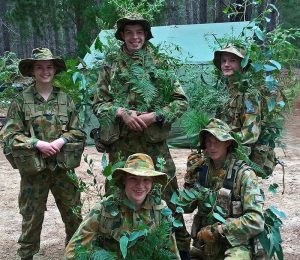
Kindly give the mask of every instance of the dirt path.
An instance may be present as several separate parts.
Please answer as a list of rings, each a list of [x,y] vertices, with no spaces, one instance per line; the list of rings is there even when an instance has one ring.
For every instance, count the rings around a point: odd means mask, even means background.
[[[284,256],[286,260],[300,259],[300,245],[299,241],[300,235],[300,224],[299,219],[300,215],[297,202],[300,202],[300,178],[298,174],[300,166],[300,96],[296,104],[296,108],[294,114],[290,116],[286,125],[286,136],[284,140],[286,147],[285,151],[277,150],[277,153],[286,164],[285,171],[285,193],[281,195],[282,185],[282,172],[279,166],[277,167],[273,178],[262,184],[268,198],[266,206],[273,205],[286,214],[288,219],[284,221],[282,232]],[[0,233],[3,237],[0,241],[0,259],[18,259],[16,252],[18,247],[17,241],[21,228],[21,217],[18,212],[18,197],[20,177],[18,171],[12,169],[1,151],[0,156],[0,210]],[[62,259],[64,247],[64,227],[52,195],[50,195],[48,200],[44,223],[41,238],[41,247],[40,251],[34,258],[35,260],[40,259]],[[186,158],[190,151],[185,149],[173,149],[171,150],[177,169],[177,175],[180,186],[183,182],[183,177],[185,170]],[[95,162],[95,169],[100,169],[101,155],[97,153],[93,147],[87,147],[85,151]],[[280,184],[280,189],[278,194],[272,196],[267,190],[268,184],[274,182]],[[78,176],[84,176],[87,166],[84,162],[77,170]],[[186,215],[185,218],[189,228],[191,224],[191,215]]]

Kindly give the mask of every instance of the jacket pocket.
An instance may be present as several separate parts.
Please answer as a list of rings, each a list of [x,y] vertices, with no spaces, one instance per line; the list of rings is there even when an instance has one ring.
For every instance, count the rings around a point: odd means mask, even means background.
[[[61,168],[68,170],[74,169],[80,165],[81,159],[82,154],[84,149],[84,145],[83,141],[78,143],[67,143],[63,146],[61,150],[57,155],[56,157],[58,166]]]
[[[20,174],[27,174],[25,175],[35,174],[46,169],[46,163],[40,152],[36,149],[19,149],[21,150],[16,150],[12,152],[12,153],[16,166],[19,170]]]
[[[14,158],[12,154],[12,150],[11,147],[5,144],[4,145],[3,152],[6,158],[14,169],[17,169],[18,168],[14,160]]]

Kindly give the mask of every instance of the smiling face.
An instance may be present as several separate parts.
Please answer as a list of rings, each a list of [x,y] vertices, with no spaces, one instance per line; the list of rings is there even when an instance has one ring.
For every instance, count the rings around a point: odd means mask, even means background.
[[[241,63],[241,61],[242,59],[234,54],[226,52],[225,52],[221,54],[221,69],[225,77],[229,77],[233,75],[235,71],[236,72],[242,72]]]
[[[145,42],[145,41],[147,34],[144,30],[141,24],[135,24],[133,25],[125,25],[124,30],[125,31],[121,32],[121,36],[125,43],[127,50],[130,53],[128,54],[132,54],[136,51],[142,48]]]
[[[223,163],[223,162],[226,158],[228,152],[228,148],[231,144],[232,142],[231,140],[227,141],[219,141],[216,137],[211,134],[207,133],[205,137],[205,149],[207,156],[211,158],[216,166],[218,166]]]
[[[56,71],[53,61],[49,60],[45,60],[41,61],[35,61],[33,65],[32,74],[35,77],[37,85],[41,85],[50,84],[52,81]]]
[[[127,196],[127,197],[136,207],[136,209],[139,209],[144,201],[147,195],[150,191],[152,189],[153,179],[154,178],[149,177],[137,176],[130,174],[126,174],[123,181],[125,188],[125,192]]]

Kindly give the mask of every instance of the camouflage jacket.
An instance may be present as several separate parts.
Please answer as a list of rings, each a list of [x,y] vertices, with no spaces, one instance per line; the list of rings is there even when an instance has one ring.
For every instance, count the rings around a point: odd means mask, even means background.
[[[257,235],[262,232],[264,227],[263,208],[263,202],[264,200],[258,185],[258,180],[254,171],[247,165],[238,166],[238,161],[233,154],[229,154],[226,159],[222,168],[220,169],[216,169],[208,158],[199,157],[197,167],[191,167],[191,163],[188,161],[188,170],[185,176],[185,182],[184,186],[187,188],[199,185],[199,181],[200,175],[205,173],[202,169],[207,169],[207,173],[204,186],[213,191],[219,191],[223,186],[226,179],[230,178],[230,174],[233,168],[237,170],[232,190],[232,203],[229,216],[226,219],[226,223],[222,224],[224,234],[231,246],[237,246],[249,243],[249,239]],[[217,222],[217,220],[213,220],[213,223],[208,218],[209,209],[204,205],[204,201],[198,201],[197,203],[193,204],[189,210],[189,212],[193,211],[197,206],[198,208],[196,215],[200,216],[197,223],[193,223],[192,234],[198,232],[201,228]],[[238,201],[241,206],[238,216],[233,217],[232,205],[238,204]],[[193,156],[194,164],[195,166],[195,156]]]
[[[164,200],[159,205],[154,205],[148,196],[141,209],[135,211],[123,203],[121,198],[119,201],[117,211],[111,212],[108,205],[104,205],[103,201],[98,202],[85,218],[71,239],[65,250],[64,259],[74,259],[78,253],[84,252],[89,255],[95,251],[103,249],[112,252],[116,252],[118,256],[118,260],[122,258],[120,248],[120,239],[124,231],[130,232],[140,230],[141,226],[145,225],[151,230],[161,222],[165,217],[161,214],[161,210],[168,208]],[[170,238],[171,251],[175,253],[177,259],[180,259],[174,235],[170,234],[169,238]]]
[[[5,142],[11,143],[14,148],[30,149],[34,148],[38,140],[41,140],[51,142],[58,138],[63,137],[66,141],[71,143],[76,142],[85,142],[86,136],[80,124],[76,109],[74,104],[70,97],[66,96],[66,100],[60,102],[66,102],[65,106],[66,112],[60,111],[60,107],[58,98],[60,91],[58,88],[54,87],[47,101],[38,93],[33,84],[25,90],[29,94],[33,93],[34,105],[30,108],[34,108],[35,111],[29,111],[31,115],[25,115],[27,110],[24,106],[29,106],[24,99],[23,91],[12,101],[7,114],[7,121],[2,131],[4,143]],[[30,132],[30,125],[32,126],[35,137]],[[46,160],[53,161],[51,157]],[[62,116],[65,117],[63,121],[61,120]]]
[[[132,79],[123,80],[122,75],[129,70],[129,63],[139,64],[139,66],[147,71],[139,57],[131,57],[121,50],[119,54],[124,58],[112,62],[104,61],[100,70],[97,85],[97,92],[94,98],[93,111],[94,113],[99,119],[103,117],[110,118],[113,122],[115,119],[116,111],[119,106],[129,109],[138,110],[137,107],[143,103],[142,94],[137,92],[129,81]],[[183,90],[179,82],[175,79],[170,79],[173,85],[173,89],[169,97],[169,101],[163,104],[159,108],[159,113],[166,118],[170,124],[183,114],[187,107],[187,99]],[[158,86],[156,77],[153,74],[144,76],[154,85],[157,90],[166,87],[164,86]],[[158,70],[160,62],[155,60],[149,49],[145,49],[147,54],[146,58],[153,61]],[[138,111],[141,112],[155,112],[155,107],[151,107],[144,111]],[[124,96],[123,101],[121,103],[119,98],[122,94]],[[159,97],[152,99],[155,100],[161,98]],[[164,92],[169,92],[166,88]],[[149,105],[151,106],[151,101]]]
[[[225,106],[218,110],[215,117],[222,120],[232,127],[232,128],[239,136],[241,138],[242,144],[248,145],[253,144],[258,140],[261,130],[261,99],[259,95],[254,96],[246,93],[239,92],[235,90],[232,90],[230,99]]]

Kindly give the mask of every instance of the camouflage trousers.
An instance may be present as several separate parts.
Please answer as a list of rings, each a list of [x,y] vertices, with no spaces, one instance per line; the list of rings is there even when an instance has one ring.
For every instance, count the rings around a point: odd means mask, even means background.
[[[162,157],[166,162],[163,172],[167,173],[169,181],[167,185],[163,191],[162,197],[166,202],[169,208],[175,212],[175,206],[170,202],[173,192],[178,192],[178,186],[177,179],[175,174],[176,170],[174,162],[172,158],[168,147],[166,141],[164,141],[157,143],[147,143],[142,135],[129,135],[125,137],[122,137],[110,146],[109,155],[109,162],[115,163],[119,161],[120,155],[124,161],[131,155],[135,153],[144,153],[150,156],[156,166],[158,157]],[[183,224],[183,226],[175,229],[175,234],[177,246],[179,251],[189,251],[191,238],[186,228],[182,214],[175,213],[175,217],[180,220]],[[156,170],[160,170],[157,167]]]
[[[22,232],[18,242],[20,246],[18,253],[20,257],[27,257],[36,254],[40,248],[40,237],[44,216],[49,190],[53,194],[57,206],[59,210],[65,225],[66,239],[66,243],[68,242],[82,221],[82,215],[74,213],[72,209],[81,205],[80,198],[80,193],[77,186],[71,178],[67,174],[65,170],[61,169],[57,169],[52,172],[48,169],[33,175],[21,176],[21,180],[19,198],[19,209],[22,216]]]

